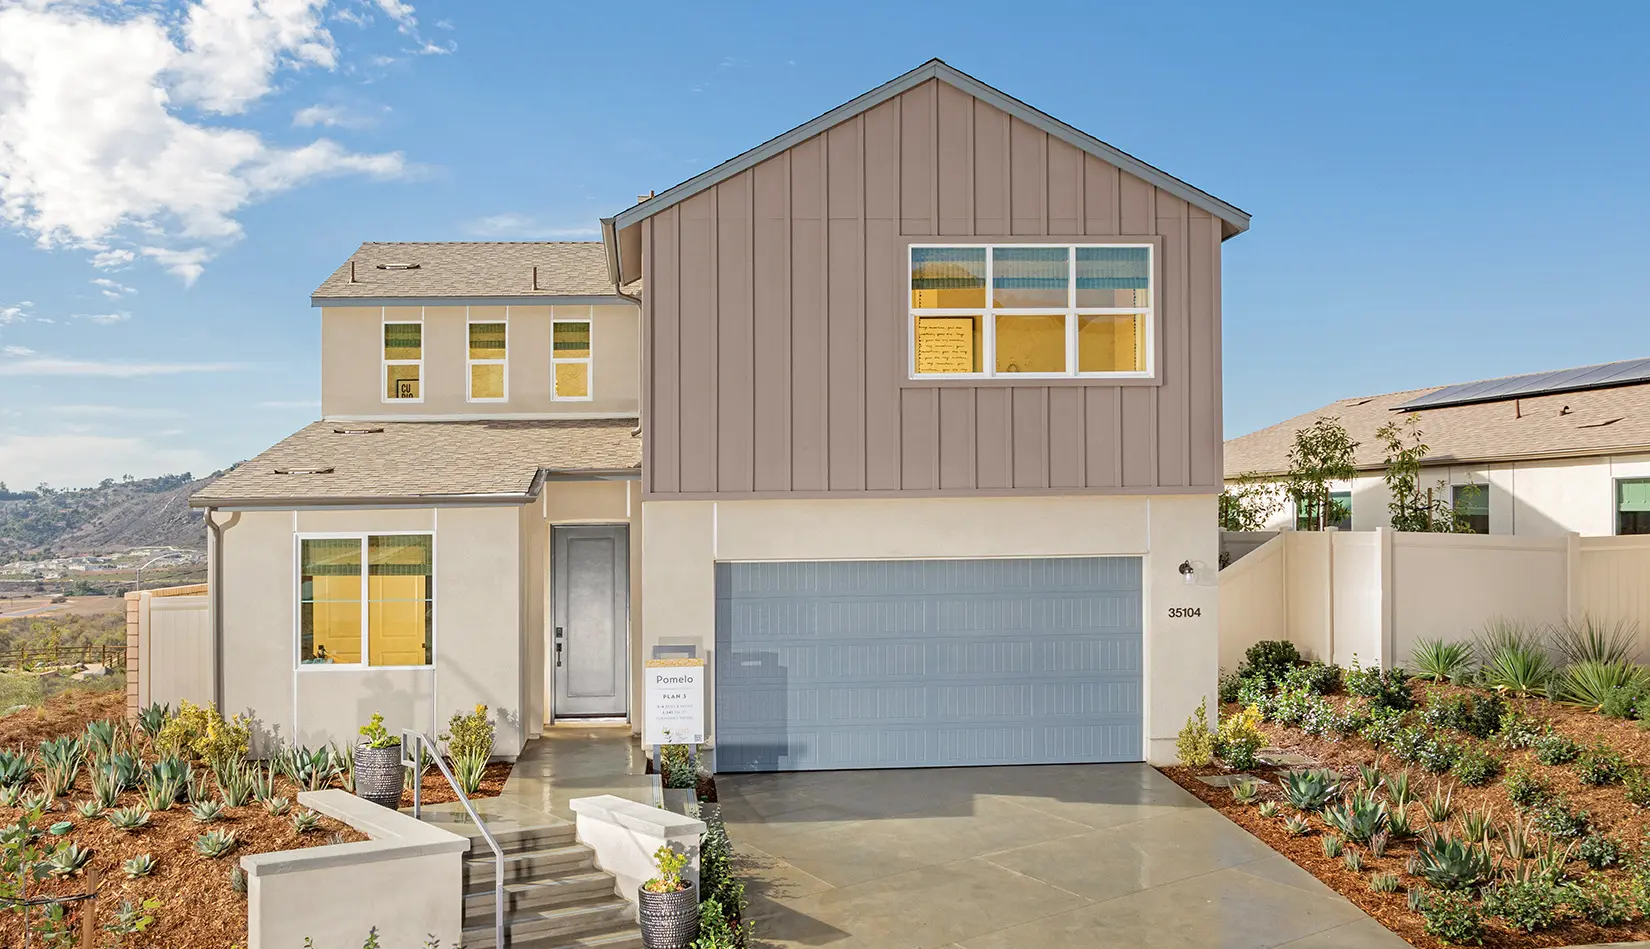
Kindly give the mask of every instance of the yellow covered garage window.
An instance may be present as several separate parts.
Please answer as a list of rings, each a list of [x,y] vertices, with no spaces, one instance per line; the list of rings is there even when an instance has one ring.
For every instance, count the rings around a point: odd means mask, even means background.
[[[423,666],[433,664],[433,537],[428,534],[361,535],[300,538],[300,664],[307,666],[365,665],[376,666]]]

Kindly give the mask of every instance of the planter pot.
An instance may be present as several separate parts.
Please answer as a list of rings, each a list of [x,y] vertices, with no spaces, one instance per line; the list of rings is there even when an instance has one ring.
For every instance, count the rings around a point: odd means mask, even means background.
[[[644,946],[648,949],[688,949],[699,936],[699,904],[697,888],[691,887],[672,893],[651,893],[645,887],[638,890],[638,915]]]
[[[397,809],[401,799],[404,780],[400,745],[374,749],[364,744],[356,746],[354,758],[354,782],[357,796],[390,809]]]

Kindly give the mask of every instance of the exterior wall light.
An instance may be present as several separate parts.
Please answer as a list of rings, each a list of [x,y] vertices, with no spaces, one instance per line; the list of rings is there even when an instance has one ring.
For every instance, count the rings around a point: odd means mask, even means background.
[[[1188,585],[1195,583],[1195,568],[1190,560],[1186,560],[1179,565],[1178,570],[1183,580]]]

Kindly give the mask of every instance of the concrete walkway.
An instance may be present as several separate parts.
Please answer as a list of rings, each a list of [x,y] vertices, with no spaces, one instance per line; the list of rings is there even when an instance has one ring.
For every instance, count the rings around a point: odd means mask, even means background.
[[[1095,947],[1287,947],[1299,949],[1401,949],[1408,944],[1293,864],[1146,765],[1092,765],[717,776],[723,814],[746,876],[759,942],[778,947],[865,947],[869,949],[1091,949]]]

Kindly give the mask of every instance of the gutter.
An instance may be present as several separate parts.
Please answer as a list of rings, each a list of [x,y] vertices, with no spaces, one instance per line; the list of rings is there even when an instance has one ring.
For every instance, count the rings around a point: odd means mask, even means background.
[[[1629,444],[1595,449],[1557,449],[1547,452],[1525,452],[1501,455],[1491,455],[1464,457],[1450,456],[1429,456],[1421,461],[1422,467],[1477,465],[1608,457],[1617,455],[1636,454],[1650,451],[1650,445],[1633,445]],[[1223,482],[1251,476],[1264,479],[1282,477],[1288,474],[1286,470],[1248,471],[1223,476]],[[1385,470],[1385,464],[1358,465],[1356,470],[1359,474],[1378,473]]]
[[[509,493],[486,495],[438,495],[393,497],[353,496],[338,497],[210,498],[203,500],[191,499],[190,506],[207,510],[241,508],[265,508],[287,510],[316,507],[428,507],[433,505],[452,506],[480,506],[531,502],[534,498],[534,493]]]

